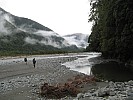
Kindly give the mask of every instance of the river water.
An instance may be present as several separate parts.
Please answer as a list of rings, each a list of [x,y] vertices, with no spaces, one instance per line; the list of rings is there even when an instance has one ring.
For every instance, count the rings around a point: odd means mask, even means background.
[[[93,58],[101,56],[101,53],[89,52],[87,52],[83,53],[77,53],[65,54],[49,55],[42,55],[32,56],[28,57],[28,60],[32,60],[35,56],[36,60],[43,59],[52,58],[69,57],[77,57],[77,60],[72,61],[64,63],[61,64],[64,65],[71,70],[77,71],[85,74],[90,75],[92,74],[101,78],[105,80],[120,81],[124,81],[133,80],[133,72],[124,65],[114,61],[110,61],[105,63],[96,64],[95,61],[91,60],[88,59]],[[9,58],[5,57],[7,58],[0,58],[0,66],[3,65],[9,64],[11,63],[22,62],[24,58],[25,57],[19,58],[21,57],[13,58]],[[96,60],[95,58],[94,60]]]
[[[94,75],[104,80],[115,81],[126,81],[133,80],[133,73],[130,68],[132,66],[125,66],[125,64],[114,61],[107,61],[109,62],[97,64],[92,67],[92,71]]]
[[[94,58],[99,56],[102,54],[98,53],[86,53],[86,56],[88,57],[79,58],[76,60],[69,62],[64,63],[63,65],[64,65],[72,70],[76,71],[89,75],[93,74],[94,75],[104,80],[115,81],[126,81],[133,80],[133,72],[128,68],[130,67],[125,66],[125,64],[114,61],[108,61],[101,63],[97,64],[93,62],[97,62],[95,61],[89,60],[90,58]],[[96,60],[98,59],[93,59]]]
[[[43,59],[54,58],[69,57],[76,57],[79,59],[69,62],[69,61],[65,63],[62,63],[62,65],[64,65],[72,70],[76,71],[89,75],[91,74],[91,68],[94,63],[95,62],[90,62],[88,59],[100,56],[101,54],[102,53],[89,52],[85,52],[83,53],[75,53],[65,54],[61,54],[45,55],[38,55],[34,56],[36,55],[27,56],[28,61],[29,60],[33,60],[31,59],[36,58],[36,60]],[[0,58],[0,65],[4,65],[18,62],[23,62],[25,57],[24,56],[22,57],[8,57]]]
[[[70,70],[78,71],[79,72],[89,75],[91,75],[91,67],[93,66],[94,62],[90,62],[88,59],[100,56],[101,54],[102,53],[98,53],[90,52],[91,53],[86,53],[86,57],[81,57],[80,59],[80,57],[76,60],[69,62],[64,63],[61,65],[64,65],[69,68],[70,68]]]

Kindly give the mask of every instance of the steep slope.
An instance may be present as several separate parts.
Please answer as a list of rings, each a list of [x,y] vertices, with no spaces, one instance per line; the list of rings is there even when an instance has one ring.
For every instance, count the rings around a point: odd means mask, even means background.
[[[77,49],[77,47],[69,44],[66,40],[56,33],[50,29],[36,22],[26,18],[23,18],[15,16],[5,11],[1,8],[0,9],[0,52],[7,52],[24,53],[39,53],[43,52],[45,53],[49,52],[62,51],[66,50],[67,51],[73,51]]]
[[[87,45],[88,47],[88,38],[89,36],[85,34],[79,33],[74,33],[76,34],[66,35],[62,37],[65,38],[69,43],[70,44],[76,45],[78,48],[86,48]]]
[[[121,60],[121,61],[131,63],[129,62],[133,61],[133,52],[132,54],[133,48],[133,8],[133,0],[102,0],[93,2],[92,0],[91,5],[92,6],[91,11],[89,21],[93,21],[94,23],[92,28],[92,32],[89,38],[89,42],[90,44],[88,48],[87,47],[88,51],[100,51],[105,58],[113,58]]]

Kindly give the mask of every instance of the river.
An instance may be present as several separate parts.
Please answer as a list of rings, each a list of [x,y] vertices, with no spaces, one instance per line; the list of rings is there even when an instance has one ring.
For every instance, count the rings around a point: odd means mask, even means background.
[[[81,57],[80,59],[80,57],[76,60],[69,62],[64,63],[61,65],[64,65],[69,68],[70,68],[70,70],[78,71],[79,72],[89,75],[91,75],[91,68],[93,64],[94,66],[94,62],[90,62],[88,59],[100,56],[102,54],[100,53],[91,52],[89,53],[84,54],[87,56],[85,57]]]

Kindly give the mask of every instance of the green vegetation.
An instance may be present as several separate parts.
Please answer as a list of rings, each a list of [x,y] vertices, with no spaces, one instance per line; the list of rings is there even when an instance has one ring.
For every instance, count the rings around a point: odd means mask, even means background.
[[[91,0],[90,4],[91,6],[91,12],[89,16],[89,21],[92,21],[93,23],[92,32],[89,38],[88,42],[90,43],[89,47],[87,47],[87,51],[93,51],[102,52],[103,57],[108,58],[115,58],[119,59],[124,62],[128,62],[132,60],[133,60],[133,52],[132,54],[133,48],[133,6],[133,0]]]
[[[27,18],[22,18],[22,17],[14,17],[15,24],[16,26],[23,26],[23,27],[27,27],[27,28],[33,28],[33,29],[37,29],[37,30],[53,31],[50,29],[30,19]],[[24,25],[24,26],[23,26]]]
[[[25,43],[25,38],[28,37],[33,38],[40,41],[46,39],[48,38],[46,38],[38,35],[32,34],[31,34],[21,31],[22,32],[13,33],[9,35],[4,35],[0,36],[0,56],[10,56],[25,55],[41,54],[53,54],[64,53],[75,52],[79,52],[80,50],[73,46],[61,48],[57,48],[50,45],[47,45],[39,43],[38,42],[34,44],[30,44],[26,42]],[[61,40],[59,41],[60,45],[61,43],[60,41],[64,38],[59,37],[55,37],[55,39],[53,36],[53,41]]]
[[[9,21],[5,19],[4,18],[1,14],[0,17],[3,17],[3,25],[6,30],[8,30],[7,33],[0,33],[0,56],[12,56],[25,55],[42,54],[53,54],[74,52],[78,52],[81,51],[81,50],[77,48],[77,47],[73,45],[74,46],[68,46],[68,47],[63,44],[64,38],[54,35],[49,37],[49,30],[50,31],[54,32],[52,30],[32,20],[25,18],[18,17],[8,13],[4,10],[1,8],[0,7],[0,11],[2,11],[2,13],[9,14],[11,18],[12,16],[12,21]],[[46,35],[43,36],[43,32],[41,34],[37,32],[40,31],[40,30],[45,32],[46,31],[45,35],[46,34],[48,34],[48,36]],[[56,45],[60,47],[61,48],[56,47]],[[0,32],[4,32],[2,31],[0,30]],[[52,44],[53,42],[53,45],[49,45]],[[42,43],[45,42],[47,43]]]

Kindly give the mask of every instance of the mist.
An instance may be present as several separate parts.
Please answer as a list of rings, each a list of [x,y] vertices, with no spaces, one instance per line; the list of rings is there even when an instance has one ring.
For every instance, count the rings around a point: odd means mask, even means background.
[[[39,42],[37,39],[33,39],[29,37],[26,37],[24,40],[25,42],[31,44],[35,44]]]
[[[4,15],[2,11],[0,11],[0,17],[1,15],[0,20],[0,36],[3,35],[8,35],[9,33],[8,29],[5,27],[6,20],[5,19]]]
[[[23,40],[27,43],[32,44],[40,43],[38,44],[50,45],[57,48],[61,48],[66,46],[70,46],[70,44],[65,40],[63,40],[61,44],[59,42],[53,41],[54,40],[50,37],[47,37],[48,40],[46,41],[47,40],[42,40],[40,41],[36,39],[28,37],[27,37]]]
[[[39,35],[44,37],[48,36],[46,37],[55,36],[60,37],[60,35],[52,31],[49,31],[39,30],[36,32],[34,32],[34,34]]]
[[[32,24],[29,24],[31,25],[25,23],[25,24],[18,26],[16,26],[14,18],[11,14],[10,16],[10,13],[6,13],[2,11],[0,11],[0,36],[7,35],[12,35],[10,34],[16,33],[21,34],[21,31],[26,32],[26,34],[32,34],[37,35],[42,37],[42,40],[40,40],[36,38],[32,38],[29,36],[25,38],[24,39],[25,42],[31,44],[35,44],[37,43],[45,45],[50,45],[57,48],[61,48],[63,47],[70,46],[70,45],[65,39],[57,40],[58,38],[62,38],[61,36],[53,31],[37,30],[39,29],[33,28]],[[2,41],[6,41],[8,40],[4,40]]]
[[[13,33],[14,32],[16,32],[20,30],[17,28],[11,28],[13,27],[17,27],[14,23],[13,24],[14,20],[10,14],[6,13],[5,13],[2,11],[0,11],[0,36],[7,35],[9,35]],[[10,26],[11,25],[13,26]]]

